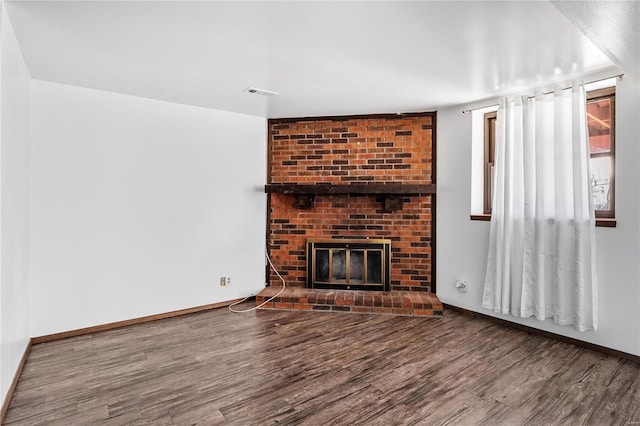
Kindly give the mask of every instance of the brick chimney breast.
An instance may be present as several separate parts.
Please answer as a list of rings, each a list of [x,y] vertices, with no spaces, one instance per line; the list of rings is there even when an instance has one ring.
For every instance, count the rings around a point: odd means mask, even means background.
[[[388,184],[396,189],[405,185],[435,185],[435,113],[417,113],[402,115],[383,115],[289,119],[271,119],[268,124],[268,185],[350,185],[355,186]],[[320,192],[300,197],[293,194],[272,192],[268,194],[267,230],[268,248],[271,259],[289,286],[304,287],[306,283],[306,240],[313,238],[382,238],[391,240],[390,291],[419,291],[434,292],[432,261],[434,242],[433,202],[436,193],[404,194],[385,194],[383,189],[370,193],[347,193],[328,194]],[[268,283],[279,287],[280,281],[273,272],[269,272]]]

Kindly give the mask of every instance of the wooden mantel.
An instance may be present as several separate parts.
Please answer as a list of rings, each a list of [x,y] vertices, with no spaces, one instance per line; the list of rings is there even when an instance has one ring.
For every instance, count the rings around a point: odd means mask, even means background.
[[[380,183],[368,183],[336,184],[320,183],[318,184],[269,184],[265,185],[265,193],[275,193],[292,195],[296,195],[296,207],[303,209],[310,209],[314,207],[314,199],[316,195],[347,195],[351,194],[368,195],[380,195],[384,197],[384,210],[390,212],[402,209],[402,196],[423,195],[436,194],[436,184],[430,184]]]
[[[411,195],[436,194],[436,184],[415,184],[393,183],[339,184],[332,184],[320,183],[318,184],[269,184],[265,185],[265,193],[272,193],[291,194],[296,195],[300,194],[319,195],[344,194],[360,194],[383,195]]]

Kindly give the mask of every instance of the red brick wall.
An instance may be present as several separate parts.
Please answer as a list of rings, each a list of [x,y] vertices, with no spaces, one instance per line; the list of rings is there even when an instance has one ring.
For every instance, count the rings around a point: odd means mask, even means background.
[[[327,183],[339,184],[360,183],[387,183],[432,184],[435,114],[417,114],[409,116],[377,116],[293,121],[288,119],[269,121],[269,184],[293,183],[302,184]],[[382,195],[317,195],[313,209],[299,209],[294,206],[295,195],[269,194],[268,223],[268,240],[270,257],[289,285],[304,287],[306,283],[306,262],[305,243],[307,238],[358,237],[388,238],[392,240],[391,271],[391,290],[409,290],[432,291],[432,211],[431,196],[403,196],[403,208],[394,212],[385,212]],[[281,285],[279,280],[272,272],[270,278],[271,285]]]
[[[282,122],[275,120],[270,120],[270,158],[269,171],[270,183],[342,183],[359,182],[432,183],[432,124],[433,116],[355,119],[340,121],[321,120],[317,121]]]

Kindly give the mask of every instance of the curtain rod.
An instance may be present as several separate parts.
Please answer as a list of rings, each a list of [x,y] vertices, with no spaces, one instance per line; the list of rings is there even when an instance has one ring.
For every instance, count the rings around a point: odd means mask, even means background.
[[[623,79],[624,73],[619,74],[608,77],[599,79],[583,83],[583,85],[595,83],[615,78]],[[476,110],[481,109],[498,106],[497,102],[496,104],[487,105],[468,109],[463,109],[461,113],[466,114]],[[548,92],[544,92],[543,95],[546,95],[554,93],[554,91],[550,91]],[[563,91],[572,87],[571,86],[562,88]],[[532,99],[536,96],[529,96],[528,99]]]

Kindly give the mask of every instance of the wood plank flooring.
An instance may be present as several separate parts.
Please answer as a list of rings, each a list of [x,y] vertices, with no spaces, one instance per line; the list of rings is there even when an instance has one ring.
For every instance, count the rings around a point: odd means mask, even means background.
[[[371,425],[477,425],[597,425],[640,424],[640,365],[635,363],[448,310],[441,319],[311,312],[263,311],[235,314],[225,309],[218,309],[34,346],[5,419],[5,425],[147,425],[192,425],[196,424],[267,425],[277,424],[336,425],[366,424]]]

